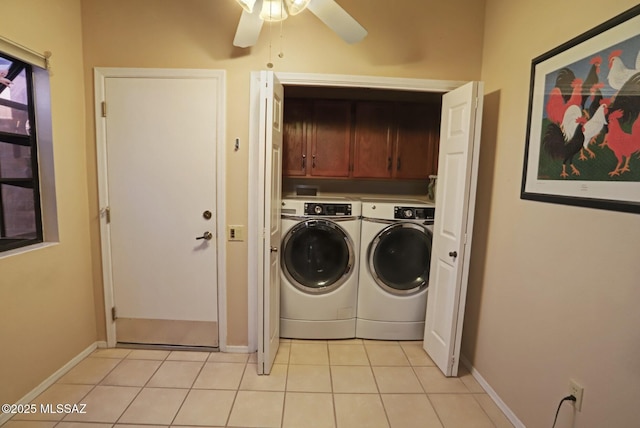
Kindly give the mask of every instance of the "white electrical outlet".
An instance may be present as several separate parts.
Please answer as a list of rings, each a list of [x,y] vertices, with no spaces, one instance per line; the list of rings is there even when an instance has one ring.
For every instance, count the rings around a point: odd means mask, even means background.
[[[583,398],[584,389],[582,386],[572,379],[569,379],[569,394],[574,396],[576,399],[574,405],[577,411],[581,411],[581,409]]]

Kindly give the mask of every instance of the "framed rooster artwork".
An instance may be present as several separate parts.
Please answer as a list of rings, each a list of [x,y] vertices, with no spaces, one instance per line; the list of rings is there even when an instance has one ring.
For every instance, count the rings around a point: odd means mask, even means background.
[[[527,132],[521,198],[525,199],[629,212],[640,213],[640,5],[534,59],[532,63]]]

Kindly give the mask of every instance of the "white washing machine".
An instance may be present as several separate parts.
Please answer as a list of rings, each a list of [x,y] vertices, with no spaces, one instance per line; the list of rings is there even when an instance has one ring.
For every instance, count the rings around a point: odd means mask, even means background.
[[[283,199],[282,204],[281,287],[281,312],[280,337],[304,339],[338,339],[355,337],[359,262],[361,202],[344,198],[296,197]]]
[[[362,199],[361,242],[356,336],[360,338],[387,340],[423,340],[429,273],[430,268],[435,205],[417,200]]]

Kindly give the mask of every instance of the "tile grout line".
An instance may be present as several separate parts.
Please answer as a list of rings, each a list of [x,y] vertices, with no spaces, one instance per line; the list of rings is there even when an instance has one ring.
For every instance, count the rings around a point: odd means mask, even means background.
[[[137,394],[133,398],[113,424],[113,426],[117,425],[122,417],[130,407],[133,402],[137,399],[144,389],[162,366],[166,359],[170,354],[170,353],[165,356],[165,358],[161,360],[154,360],[157,361],[161,361],[161,362],[156,369],[142,387],[138,387],[140,388]],[[122,361],[124,361],[132,353],[134,349],[132,349]]]
[[[286,408],[287,396],[288,392],[289,374],[291,351],[291,345],[289,341],[287,360],[286,358],[287,363],[286,376],[285,378],[284,393],[283,405],[281,422],[280,426],[283,428],[284,426],[284,419]],[[280,351],[280,347],[281,343],[279,346]]]
[[[476,396],[480,394],[471,392],[471,394],[473,397],[475,401],[480,407],[483,412],[484,412],[488,419],[493,425],[495,427],[497,427],[496,423],[494,421],[482,405],[478,400]]]
[[[231,416],[240,391],[240,386],[242,382],[242,378],[243,378],[248,366],[250,357],[248,357],[245,362],[245,367],[244,367],[242,375],[238,384],[234,392],[234,397],[231,404],[226,420],[224,426],[227,427],[229,426]],[[256,360],[256,367],[257,365],[257,358]]]
[[[82,400],[88,396],[95,388],[97,385],[93,384],[95,385],[91,385],[91,388],[75,403],[73,404],[80,404]],[[54,428],[62,422],[63,422],[67,415],[66,415],[57,421],[55,421],[55,423],[53,427]],[[47,391],[53,386],[57,384],[58,383],[54,383],[54,384],[48,387],[43,393]],[[83,385],[81,384],[58,384],[61,385]],[[86,384],[89,385],[91,384]]]
[[[336,403],[335,399],[336,397],[334,389],[333,378],[333,374],[330,356],[329,349],[329,345],[327,341],[327,348],[329,368],[329,372],[331,392],[331,397],[333,408],[333,415],[334,427],[338,428],[337,414]]]
[[[96,383],[92,384],[86,384],[88,385],[92,385],[92,388],[83,396],[81,400],[84,399],[100,385],[119,365],[123,362],[126,357],[130,352],[121,358],[115,358],[120,361],[100,379]],[[68,421],[66,420],[69,415],[64,415],[54,426],[55,428],[59,423],[63,422],[69,422],[73,423],[75,421]],[[86,357],[83,361],[85,361],[89,358],[109,358],[107,357],[91,357],[95,351]],[[115,421],[112,425],[115,425]],[[93,423],[98,423],[97,421]],[[77,384],[80,385],[82,384]]]
[[[391,428],[391,424],[387,410],[382,399],[380,388],[378,384],[378,381],[373,370],[372,362],[369,356],[369,352],[367,351],[367,347],[363,344],[369,365],[369,369],[373,378],[378,393],[377,395],[381,405],[384,412],[388,427]]]
[[[412,371],[416,377],[425,395],[425,396],[434,412],[438,420],[442,427],[445,427],[445,424],[429,396],[429,393],[427,393],[426,389],[416,371],[416,367],[411,362],[404,348],[401,346],[402,350],[409,361]]]
[[[198,372],[191,383],[191,385],[188,389],[186,394],[171,421],[168,426],[172,426],[190,394],[193,389],[193,387],[198,378],[202,372],[206,364],[210,354],[209,354],[206,359],[202,362],[202,365],[198,371]],[[171,354],[171,353],[166,357],[168,358]],[[165,362],[168,361],[165,358]]]

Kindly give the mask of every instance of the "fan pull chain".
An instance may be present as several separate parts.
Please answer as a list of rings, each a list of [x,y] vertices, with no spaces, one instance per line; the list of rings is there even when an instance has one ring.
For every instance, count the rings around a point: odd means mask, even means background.
[[[272,15],[272,10],[269,6],[269,60],[267,64],[266,63],[267,68],[271,69],[274,65],[272,61],[272,26],[273,22]],[[278,55],[279,59],[284,57],[283,46],[283,18],[280,21],[280,33],[279,35],[280,47]],[[279,2],[280,8],[280,16],[283,16],[284,9],[284,5],[282,0]]]
[[[269,21],[269,60],[267,64],[266,65],[269,69],[273,68],[272,57],[272,21]]]
[[[278,55],[279,58],[283,58],[284,57],[283,46],[283,24],[284,20],[281,20],[280,23],[280,51]],[[281,9],[283,6],[281,1],[281,3]]]

